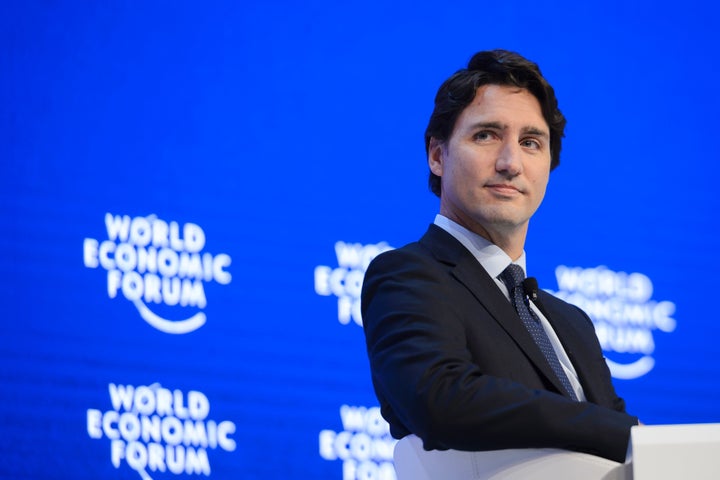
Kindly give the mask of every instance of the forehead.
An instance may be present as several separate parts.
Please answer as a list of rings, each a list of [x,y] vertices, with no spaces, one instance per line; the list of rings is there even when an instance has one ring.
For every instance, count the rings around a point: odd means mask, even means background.
[[[486,122],[498,122],[511,127],[530,128],[539,129],[547,132],[549,129],[539,102],[535,96],[526,89],[510,86],[489,84],[479,87],[472,102],[462,111],[457,120],[455,130],[465,126],[469,123]]]

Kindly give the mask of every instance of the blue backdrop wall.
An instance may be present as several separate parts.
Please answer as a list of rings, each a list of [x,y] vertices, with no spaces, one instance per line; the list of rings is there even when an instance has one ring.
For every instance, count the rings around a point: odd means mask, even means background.
[[[392,445],[371,388],[357,303],[363,270],[374,254],[417,239],[437,212],[437,200],[426,188],[427,171],[422,136],[437,86],[479,49],[513,49],[538,62],[554,86],[569,122],[561,166],[553,173],[544,205],[533,220],[527,246],[529,269],[542,286],[584,307],[593,317],[619,390],[632,412],[648,423],[720,422],[717,315],[704,307],[700,295],[715,297],[713,275],[719,269],[717,232],[719,159],[715,116],[720,109],[716,6],[693,2],[506,2],[240,2],[220,1],[209,4],[186,2],[7,2],[0,7],[0,212],[0,298],[4,307],[0,335],[0,477],[15,478],[281,478],[392,479]]]

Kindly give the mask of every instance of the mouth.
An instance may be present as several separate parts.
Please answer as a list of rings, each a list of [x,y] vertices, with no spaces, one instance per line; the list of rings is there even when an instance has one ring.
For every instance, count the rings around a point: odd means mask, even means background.
[[[509,184],[501,183],[494,184],[489,184],[485,187],[497,194],[504,196],[512,196],[517,195],[523,192],[518,188],[513,185]]]

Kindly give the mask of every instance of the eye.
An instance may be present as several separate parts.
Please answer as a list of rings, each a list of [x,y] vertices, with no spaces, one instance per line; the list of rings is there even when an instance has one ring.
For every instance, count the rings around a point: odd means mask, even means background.
[[[487,141],[492,139],[494,135],[495,134],[491,131],[487,130],[481,130],[483,131],[479,131],[473,135],[473,139],[477,141]]]
[[[521,140],[520,145],[525,148],[535,150],[541,150],[542,148],[542,143],[538,140],[534,138],[528,138]]]

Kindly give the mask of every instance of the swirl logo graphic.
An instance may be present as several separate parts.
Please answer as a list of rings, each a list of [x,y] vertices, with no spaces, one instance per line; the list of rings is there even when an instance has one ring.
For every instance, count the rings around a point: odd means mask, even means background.
[[[658,332],[671,333],[676,329],[676,321],[673,317],[676,310],[676,304],[668,300],[659,301],[652,299],[653,291],[652,281],[647,275],[640,273],[615,272],[603,266],[592,268],[570,267],[561,265],[556,268],[556,274],[559,290],[553,293],[560,298],[583,309],[590,317],[594,323],[597,336],[604,351],[609,356],[606,360],[613,377],[620,379],[636,379],[646,374],[654,368],[655,362],[653,355],[655,351],[654,333]]]
[[[108,239],[101,242],[92,238],[85,238],[83,245],[83,261],[87,268],[101,267],[107,271],[107,290],[109,298],[115,298],[119,293],[134,304],[142,318],[149,324],[160,331],[171,334],[185,334],[197,330],[206,323],[206,315],[202,310],[208,305],[203,283],[213,281],[225,285],[231,283],[231,275],[227,270],[231,263],[230,256],[223,253],[215,255],[203,251],[206,239],[205,234],[201,227],[192,223],[185,223],[182,227],[176,222],[166,222],[154,215],[133,218],[105,213],[105,223]],[[179,320],[170,320],[154,312],[150,306],[185,307],[195,310],[193,314]]]

